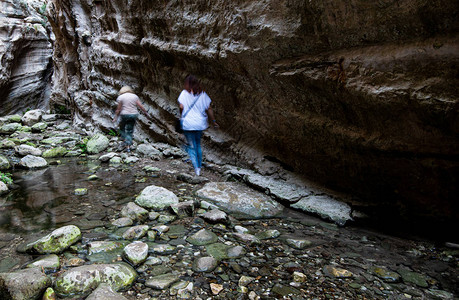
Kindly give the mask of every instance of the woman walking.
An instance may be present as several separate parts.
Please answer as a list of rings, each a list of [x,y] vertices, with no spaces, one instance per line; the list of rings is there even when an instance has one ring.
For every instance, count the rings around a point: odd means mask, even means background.
[[[203,91],[198,78],[192,75],[188,75],[185,79],[184,85],[184,89],[178,98],[180,108],[183,132],[187,142],[186,149],[194,168],[195,174],[200,177],[202,165],[202,158],[201,139],[203,130],[208,129],[208,119],[209,117],[214,127],[218,127],[211,106],[210,108],[211,98]]]
[[[121,137],[124,141],[122,146],[127,148],[127,152],[130,152],[130,148],[132,144],[135,123],[138,117],[138,112],[137,107],[141,109],[141,111],[147,116],[147,112],[141,103],[139,97],[135,94],[130,86],[125,86],[120,89],[119,94],[117,98],[118,106],[116,110],[115,115],[113,122],[116,122],[119,115],[121,115],[120,125],[119,123]]]

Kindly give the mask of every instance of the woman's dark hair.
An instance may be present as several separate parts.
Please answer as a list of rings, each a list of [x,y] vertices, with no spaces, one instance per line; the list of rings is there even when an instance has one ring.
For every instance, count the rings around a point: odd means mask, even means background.
[[[193,75],[188,75],[185,79],[185,88],[187,91],[196,95],[201,93],[202,92],[202,88],[199,79]]]

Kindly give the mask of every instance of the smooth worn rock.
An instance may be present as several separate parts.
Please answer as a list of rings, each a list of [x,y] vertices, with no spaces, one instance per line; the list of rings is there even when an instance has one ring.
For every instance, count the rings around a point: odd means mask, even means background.
[[[112,165],[117,166],[115,165],[120,165],[123,161],[123,159],[122,158],[118,156],[115,156],[109,159],[109,164]]]
[[[16,144],[15,142],[8,139],[3,139],[5,140],[0,141],[0,149],[6,149],[13,148],[17,145]]]
[[[80,196],[87,195],[88,193],[88,189],[86,188],[77,188],[76,190],[75,188],[74,194],[78,196]]]
[[[345,269],[334,267],[336,266],[327,265],[329,266],[324,266],[323,271],[323,273],[327,276],[334,278],[347,278],[355,276],[353,274],[353,273]]]
[[[73,225],[69,225],[67,226],[61,227],[55,230],[46,236],[43,237],[34,242],[26,244],[25,249],[28,252],[30,252],[42,254],[53,253],[57,254],[60,253],[81,239],[81,232],[79,228]]]
[[[205,229],[201,229],[201,230],[197,232],[193,235],[187,238],[188,242],[194,245],[199,246],[210,244],[217,242],[218,238],[216,234],[210,231]]]
[[[233,232],[233,236],[240,241],[246,243],[255,244],[259,244],[260,242],[260,240],[255,236],[250,234],[234,233]]]
[[[139,206],[133,202],[129,202],[127,205],[122,208],[121,212],[121,216],[129,218],[133,220],[137,220],[141,221],[146,219],[148,217],[149,211]]]
[[[323,218],[333,221],[339,225],[343,225],[347,222],[353,220],[351,214],[351,207],[347,204],[343,202],[336,200],[331,197],[327,196],[311,196],[302,199],[291,206],[293,208],[308,212],[317,214]]]
[[[16,146],[15,149],[16,153],[21,156],[31,155],[36,156],[40,156],[42,155],[42,151],[39,149],[35,147],[29,145],[23,144]]]
[[[133,265],[138,265],[142,263],[147,259],[148,255],[148,245],[145,243],[139,241],[135,241],[124,248],[124,254],[127,260]]]
[[[261,240],[268,239],[273,239],[278,237],[282,234],[277,230],[267,230],[262,232],[261,232],[257,234],[256,235],[257,238]]]
[[[193,216],[195,209],[195,205],[194,201],[189,200],[191,201],[178,202],[180,203],[172,204],[170,206],[173,212],[179,217],[184,217]]]
[[[46,270],[58,270],[60,267],[60,261],[59,257],[55,254],[52,254],[47,256],[38,258],[38,259],[31,263],[26,266],[28,268],[36,268],[36,267],[45,269]]]
[[[59,118],[57,114],[43,114],[42,117],[42,121],[45,122],[51,122],[55,121]]]
[[[10,134],[17,131],[21,129],[21,127],[22,127],[20,123],[8,123],[10,124],[5,124],[0,127],[0,133],[6,134]]]
[[[103,151],[107,148],[109,144],[109,140],[108,139],[105,135],[98,133],[91,137],[91,138],[87,143],[87,150],[89,154],[97,154]]]
[[[222,223],[224,224],[228,222],[228,217],[226,213],[218,209],[213,209],[201,215],[202,218],[206,221],[212,224]]]
[[[62,147],[57,147],[55,148],[54,148],[46,150],[42,153],[42,157],[47,158],[63,157],[67,154],[68,150],[66,148]]]
[[[163,155],[162,152],[155,148],[150,144],[141,144],[137,146],[136,151],[138,153],[141,155],[156,159],[161,159]]]
[[[427,281],[427,277],[423,274],[422,274],[404,269],[401,269],[397,271],[401,276],[403,281],[407,283],[412,283],[420,287],[424,287],[425,288],[429,286],[428,282]]]
[[[0,295],[5,299],[21,300],[22,299],[38,299],[47,288],[51,286],[52,282],[51,278],[41,272],[41,268],[32,268],[28,269],[20,270],[9,273],[0,273]]]
[[[141,194],[135,199],[135,203],[142,207],[149,209],[157,210],[163,210],[169,207],[173,204],[178,204],[179,202],[178,197],[172,192],[162,187],[151,185],[153,186],[149,186],[142,190]]]
[[[70,269],[59,275],[54,283],[54,289],[57,294],[64,297],[73,296],[81,296],[89,294],[91,291],[101,283],[107,283],[116,291],[123,290],[131,286],[137,277],[137,273],[132,267],[125,263],[118,263],[114,264],[102,264],[86,265]],[[78,277],[78,281],[74,279]]]
[[[123,217],[112,221],[112,225],[116,226],[117,227],[125,227],[133,225],[133,220],[131,218],[127,217]]]
[[[107,162],[114,157],[118,155],[116,152],[110,152],[100,156],[99,159],[99,160],[103,162]]]
[[[177,247],[167,244],[153,244],[155,245],[150,245],[151,252],[152,252],[159,255],[165,255],[172,254],[176,252],[177,252]]]
[[[120,294],[114,291],[110,285],[105,283],[101,283],[87,298],[84,299],[89,300],[128,300],[127,298]]]
[[[401,278],[401,276],[397,273],[389,270],[385,268],[379,267],[375,267],[371,268],[372,273],[374,274],[385,281],[385,282],[392,283],[399,282]]]
[[[31,126],[39,122],[44,112],[43,111],[39,109],[34,109],[36,110],[31,110],[27,112],[22,116],[21,120],[23,125],[30,126]]]
[[[214,257],[210,256],[206,257],[202,257],[195,259],[195,260],[192,267],[194,272],[211,272],[217,267],[218,263],[218,262]]]
[[[31,128],[32,132],[37,133],[43,132],[48,126],[49,125],[45,122],[41,122],[34,124]]]
[[[302,198],[310,195],[311,191],[304,187],[299,186],[295,184],[286,182],[283,180],[276,179],[271,177],[261,175],[249,170],[232,167],[227,170],[224,174],[229,174],[238,178],[242,179],[250,185],[262,191],[272,195],[279,200],[284,201],[290,203],[294,203]]]
[[[123,234],[123,238],[129,240],[139,239],[145,236],[147,233],[149,229],[149,226],[147,225],[139,225],[128,228]]]
[[[196,192],[198,196],[206,200],[214,202],[216,204],[222,209],[238,217],[247,217],[256,218],[273,217],[280,213],[283,209],[282,205],[276,202],[264,194],[256,192],[242,184],[234,182],[211,182],[213,183],[208,183],[201,189]]]
[[[73,140],[73,138],[65,136],[54,136],[49,138],[41,140],[42,145],[43,144],[50,145],[57,145],[65,143]]]
[[[154,277],[150,279],[145,282],[145,286],[158,290],[164,290],[171,286],[171,285],[179,280],[179,276],[172,274],[163,274]]]
[[[21,159],[19,165],[27,169],[32,169],[43,168],[48,166],[48,163],[44,158],[31,155],[27,155]]]
[[[114,241],[92,241],[94,242],[90,242],[86,245],[88,249],[88,254],[90,255],[99,253],[104,252],[110,252],[120,250],[124,248],[124,244],[120,242]]]
[[[286,239],[286,244],[296,249],[300,249],[298,250],[304,249],[312,245],[312,242],[306,239],[296,239],[288,238],[290,239]]]

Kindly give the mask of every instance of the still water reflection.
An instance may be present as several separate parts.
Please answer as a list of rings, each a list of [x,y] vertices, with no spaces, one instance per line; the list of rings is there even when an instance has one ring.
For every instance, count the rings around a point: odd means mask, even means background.
[[[98,160],[75,159],[68,159],[57,165],[52,165],[45,169],[29,171],[17,170],[12,173],[14,182],[16,186],[14,190],[0,199],[0,233],[8,232],[27,235],[37,231],[50,229],[73,223],[78,220],[84,219],[88,222],[100,221],[109,217],[116,205],[131,201],[133,196],[144,188],[146,184],[134,184],[135,176],[130,168],[123,169],[119,171],[105,164],[101,165]],[[76,196],[74,190],[78,188],[88,188],[88,194],[83,196]],[[87,178],[94,173],[99,179],[91,181]]]

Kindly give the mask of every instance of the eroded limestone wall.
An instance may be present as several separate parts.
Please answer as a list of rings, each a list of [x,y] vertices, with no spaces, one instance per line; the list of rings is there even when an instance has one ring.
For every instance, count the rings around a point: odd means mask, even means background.
[[[213,102],[221,131],[206,135],[207,153],[218,152],[223,159],[244,161],[267,173],[275,171],[270,162],[278,162],[314,181],[360,196],[364,202],[395,203],[412,212],[427,212],[451,217],[458,212],[453,200],[458,193],[459,120],[458,115],[458,67],[459,57],[457,1],[443,0],[333,0],[315,1],[281,0],[194,1],[86,0],[79,1],[51,0],[48,4],[48,13],[56,38],[53,101],[70,103],[73,107],[77,122],[91,130],[95,125],[106,129],[113,126],[110,121],[115,105],[116,91],[124,84],[131,84],[146,104],[154,122],[141,118],[141,132],[154,140],[178,141],[171,125],[178,114],[176,102],[185,75],[192,72],[201,78]]]
[[[46,5],[45,1],[31,0],[0,0],[0,59],[1,63],[0,78],[0,115],[22,113],[29,109],[41,108],[48,109],[48,102],[50,94],[50,83],[52,72],[52,42],[45,15]]]

